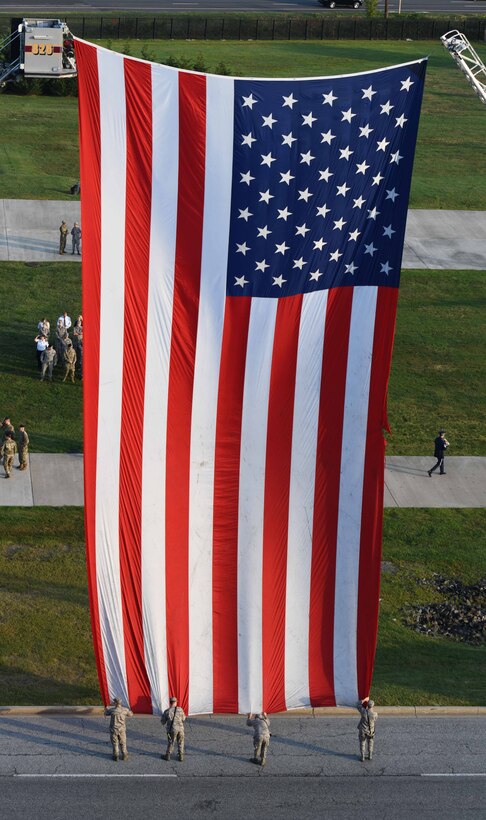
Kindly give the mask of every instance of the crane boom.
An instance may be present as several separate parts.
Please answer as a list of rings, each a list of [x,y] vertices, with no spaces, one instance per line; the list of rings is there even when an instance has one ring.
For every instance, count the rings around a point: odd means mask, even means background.
[[[444,34],[440,38],[444,46],[449,52],[458,66],[465,75],[481,101],[486,105],[486,67],[475,50],[471,45],[465,35],[456,30],[452,30]]]

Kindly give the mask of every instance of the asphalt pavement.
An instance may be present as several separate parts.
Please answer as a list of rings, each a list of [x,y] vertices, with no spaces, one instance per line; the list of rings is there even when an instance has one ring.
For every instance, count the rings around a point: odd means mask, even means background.
[[[184,12],[208,12],[214,14],[220,12],[235,12],[286,13],[316,12],[329,13],[329,10],[321,6],[317,0],[254,0],[137,0],[94,0],[90,3],[83,0],[28,0],[24,3],[7,0],[0,0],[0,12],[8,12],[33,15],[48,12],[63,16],[75,11],[86,13],[95,12],[121,13],[129,11],[144,14],[163,12],[179,13]],[[389,12],[397,12],[400,7],[402,12],[446,13],[452,18],[458,15],[484,13],[484,2],[472,0],[401,0],[389,0]],[[384,0],[380,0],[379,5],[381,11],[384,7]],[[356,14],[355,9],[349,9],[350,13]]]
[[[481,818],[486,813],[486,717],[380,717],[377,724],[374,759],[361,764],[358,759],[357,714],[344,717],[281,716],[272,718],[272,736],[267,766],[263,769],[250,763],[253,741],[242,717],[221,715],[187,719],[185,763],[161,761],[160,755],[164,748],[163,730],[157,717],[138,717],[128,721],[129,761],[113,763],[106,719],[97,717],[0,717],[0,770],[1,786],[0,817],[14,820],[26,818],[127,818],[148,820],[168,814],[181,818],[288,818],[382,818],[387,820]]]
[[[486,270],[486,211],[412,210],[408,212],[402,269],[425,269]],[[60,201],[0,200],[0,261],[21,261],[28,262],[81,260],[77,255],[72,257],[70,236],[66,255],[59,256],[59,226],[63,218],[71,229],[75,221],[80,222],[80,201]]]

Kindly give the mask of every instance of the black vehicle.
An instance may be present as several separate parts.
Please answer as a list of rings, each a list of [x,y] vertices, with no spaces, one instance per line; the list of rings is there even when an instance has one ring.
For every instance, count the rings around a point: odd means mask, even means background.
[[[327,7],[331,9],[338,7],[351,7],[355,9],[360,8],[363,4],[363,0],[319,0],[320,4]]]

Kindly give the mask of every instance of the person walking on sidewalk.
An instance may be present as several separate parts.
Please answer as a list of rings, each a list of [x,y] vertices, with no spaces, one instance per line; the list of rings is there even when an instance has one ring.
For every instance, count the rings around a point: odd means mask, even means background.
[[[177,697],[170,697],[170,707],[164,711],[161,720],[162,725],[166,726],[167,740],[167,746],[166,753],[160,756],[163,759],[169,761],[176,741],[178,745],[178,758],[181,763],[184,759],[184,723],[186,716],[182,708],[177,706]]]
[[[254,731],[253,737],[254,751],[253,763],[259,764],[263,767],[266,763],[266,759],[271,735],[270,730],[270,721],[266,712],[264,712],[254,715],[250,712],[247,716],[247,726],[252,727]]]
[[[15,454],[17,453],[17,446],[12,432],[7,432],[0,449],[0,456],[3,457],[3,464],[5,472],[5,478],[10,478]]]
[[[25,428],[24,423],[19,426],[19,441],[18,445],[19,463],[19,469],[22,471],[28,468],[29,437]]]
[[[364,763],[365,756],[372,761],[374,743],[375,727],[375,723],[378,717],[377,713],[373,710],[374,702],[368,698],[357,703],[357,708],[361,716],[358,726],[358,730],[360,750],[360,761]],[[366,746],[368,754],[366,754]]]
[[[126,760],[128,756],[126,737],[126,718],[134,715],[131,710],[123,706],[121,698],[115,697],[112,704],[106,707],[104,711],[104,715],[110,718],[110,738],[113,750],[113,760],[117,762],[119,758],[119,751],[121,747],[122,760]]]
[[[437,460],[436,464],[428,471],[429,478],[438,467],[440,467],[440,475],[445,475],[444,463],[446,450],[449,445],[449,443],[445,437],[445,429],[440,429],[434,443],[434,456]]]

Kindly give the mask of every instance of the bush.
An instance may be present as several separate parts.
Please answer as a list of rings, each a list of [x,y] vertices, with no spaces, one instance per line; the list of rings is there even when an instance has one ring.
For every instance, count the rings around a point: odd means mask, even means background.
[[[378,0],[364,0],[364,5],[367,18],[372,18],[378,16]]]

